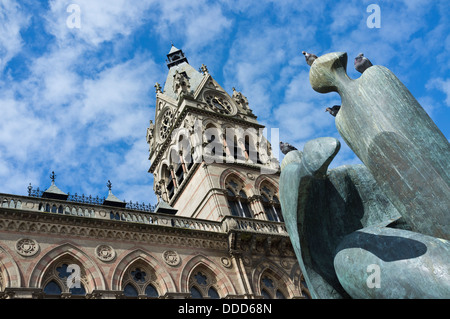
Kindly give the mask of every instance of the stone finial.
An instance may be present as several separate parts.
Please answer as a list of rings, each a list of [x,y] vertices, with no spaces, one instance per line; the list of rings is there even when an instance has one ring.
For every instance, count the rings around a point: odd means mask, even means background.
[[[204,74],[202,75],[206,75],[209,74],[207,67],[205,64],[202,64],[202,65],[199,70]]]
[[[157,81],[155,85],[155,87],[154,85],[156,92],[157,93],[162,93],[161,86]]]
[[[56,176],[53,170],[52,173],[50,176],[50,177],[52,181],[52,183],[54,183],[56,178]]]

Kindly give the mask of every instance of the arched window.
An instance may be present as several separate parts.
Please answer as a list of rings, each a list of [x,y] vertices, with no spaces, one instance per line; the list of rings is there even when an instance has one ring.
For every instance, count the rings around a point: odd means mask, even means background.
[[[185,131],[180,133],[178,140],[178,144],[176,154],[172,154],[172,163],[180,163],[176,171],[177,179],[182,171],[183,174],[187,173],[193,164],[192,151],[190,140],[188,132]],[[178,181],[178,185],[181,185],[181,181]],[[183,167],[179,173],[180,166]]]
[[[181,185],[184,179],[184,175],[183,164],[181,163],[179,163],[175,172],[176,177],[177,181],[177,185]]]
[[[43,285],[43,290],[46,295],[53,296],[60,295],[63,293],[67,293],[73,296],[83,296],[87,293],[85,288],[87,283],[84,269],[77,260],[71,257],[67,257],[56,261],[51,265],[43,277],[45,281]]]
[[[138,293],[136,288],[131,284],[127,284],[124,288],[124,295],[128,297],[138,297]]]
[[[192,276],[190,278],[189,282],[191,297],[197,299],[207,298],[212,299],[220,299],[219,293],[216,288],[216,283],[215,276],[209,271],[205,269],[199,269],[194,271]]]
[[[161,176],[163,180],[166,187],[166,201],[170,201],[170,200],[173,196],[175,192],[175,183],[172,174],[172,170],[166,165],[164,165],[161,172],[162,174]]]
[[[250,202],[245,192],[242,188],[244,188],[242,184],[237,182],[237,180],[233,179],[229,179],[225,184],[227,192],[226,193],[228,202],[232,215],[241,217],[252,218],[252,215],[250,206]]]
[[[158,291],[156,289],[152,284],[148,284],[145,290],[145,294],[146,296],[155,298],[159,297]]]
[[[273,275],[266,271],[261,277],[260,285],[261,289],[261,295],[266,299],[286,299],[285,287],[284,287],[283,283],[276,279]]]
[[[194,163],[194,158],[193,160],[192,152],[189,152],[189,154],[185,156],[185,157],[184,161],[185,159],[186,170],[189,171]]]
[[[272,221],[283,222],[283,218],[280,203],[277,196],[276,197],[276,192],[275,188],[267,183],[264,183],[260,189],[261,197],[261,201],[268,220]]]
[[[190,290],[191,296],[192,298],[197,299],[202,299],[203,297],[201,293],[197,288],[193,286],[193,288],[192,286]]]
[[[126,272],[122,281],[122,285],[125,297],[134,298],[146,296],[148,298],[158,298],[159,294],[157,288],[156,275],[153,269],[146,263],[141,261],[137,261],[128,267]]]
[[[238,140],[236,136],[234,136],[233,143],[233,157],[235,160],[240,159],[244,159],[241,148],[239,146]]]
[[[245,150],[247,157],[251,162],[261,164],[261,162],[259,152],[252,138],[248,135],[245,136],[244,144]]]
[[[209,135],[207,139],[207,143],[209,144],[213,143],[216,139],[216,136],[214,135]],[[211,156],[215,156],[216,154],[215,146],[213,145],[212,145],[210,153]]]
[[[206,141],[206,144],[204,144],[204,155],[213,157],[217,160],[222,160],[221,158],[224,152],[223,146],[223,142],[221,140],[221,133],[220,129],[210,122],[206,127],[204,133],[204,141]]]
[[[253,163],[256,163],[261,164],[260,156],[258,148],[259,143],[258,143],[254,140],[257,139],[257,134],[256,130],[252,129],[249,129],[244,132],[244,137],[243,141],[244,145],[244,153],[247,160]]]
[[[62,290],[58,283],[57,283],[53,280],[49,282],[48,282],[44,288],[44,293],[50,295],[60,295],[62,292]]]

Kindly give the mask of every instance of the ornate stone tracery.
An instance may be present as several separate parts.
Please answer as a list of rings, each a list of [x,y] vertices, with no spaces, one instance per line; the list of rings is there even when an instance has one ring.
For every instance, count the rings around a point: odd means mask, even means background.
[[[122,280],[122,288],[126,297],[137,297],[141,295],[144,295],[148,297],[155,298],[159,297],[159,290],[160,290],[156,274],[153,268],[149,265],[141,260],[137,260],[128,267]]]
[[[189,280],[189,288],[192,298],[201,298],[208,297],[212,299],[216,299],[220,298],[218,291],[220,287],[217,287],[217,281],[215,275],[208,269],[204,266],[200,266],[195,268]]]
[[[164,113],[159,124],[159,133],[161,140],[166,140],[171,130],[173,121],[174,119],[174,113],[171,109],[167,109]]]
[[[50,265],[42,278],[41,286],[45,295],[57,295],[62,293],[80,295],[84,295],[88,292],[86,290],[89,285],[85,270],[82,264],[71,256],[64,256],[57,259]]]

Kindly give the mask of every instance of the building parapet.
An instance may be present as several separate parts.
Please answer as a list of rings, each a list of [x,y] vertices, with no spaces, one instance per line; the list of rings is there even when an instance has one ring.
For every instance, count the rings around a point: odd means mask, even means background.
[[[232,216],[225,216],[221,222],[158,213],[137,211],[125,208],[120,208],[109,206],[102,206],[78,202],[72,202],[60,200],[0,193],[0,208],[39,212],[43,214],[47,214],[51,215],[83,218],[95,220],[111,220],[119,222],[153,225],[217,233],[227,233],[234,231],[255,233],[288,236],[284,223],[269,221],[258,220],[247,218]]]

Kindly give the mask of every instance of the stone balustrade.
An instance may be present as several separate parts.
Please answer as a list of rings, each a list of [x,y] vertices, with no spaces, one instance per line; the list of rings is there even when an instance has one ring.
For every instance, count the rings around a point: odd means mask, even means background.
[[[47,214],[61,214],[89,218],[109,220],[114,220],[124,222],[156,225],[170,227],[191,229],[200,231],[225,233],[231,230],[235,230],[255,233],[274,234],[288,236],[284,223],[251,219],[247,218],[231,216],[226,216],[222,222],[218,222],[158,213],[138,211],[124,208],[118,208],[109,206],[97,205],[43,198],[6,194],[0,193],[0,207],[25,210],[30,211],[38,211]]]
[[[241,217],[231,216],[226,216],[222,222],[223,226],[223,231],[227,232],[231,230],[235,230],[248,232],[259,233],[268,233],[276,235],[288,235],[286,228],[284,223],[269,221],[260,220]]]

